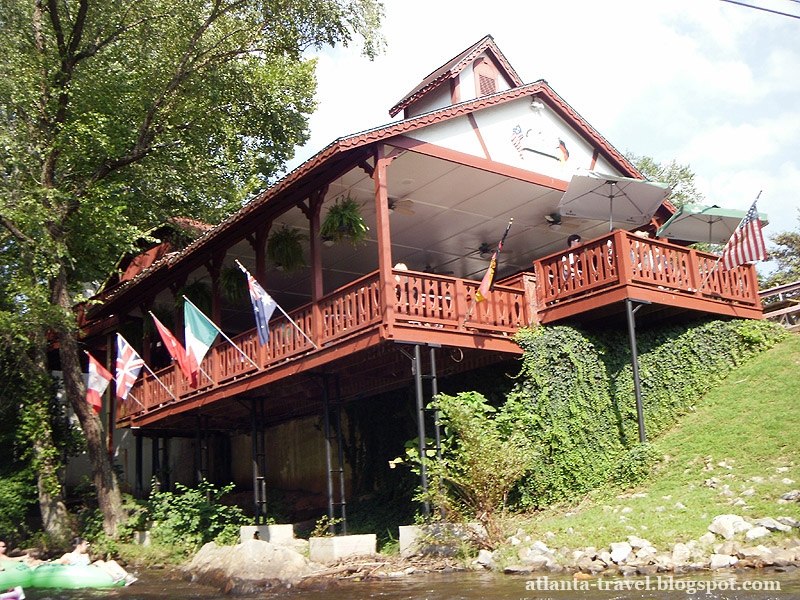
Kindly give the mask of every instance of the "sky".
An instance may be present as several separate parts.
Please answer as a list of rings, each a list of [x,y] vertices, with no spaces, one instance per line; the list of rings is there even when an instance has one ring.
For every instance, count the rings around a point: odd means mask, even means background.
[[[413,89],[425,76],[489,33],[525,83],[543,79],[619,151],[689,165],[706,203],[746,211],[761,190],[758,209],[769,216],[765,236],[800,228],[800,20],[714,0],[607,0],[561,0],[556,2],[507,0],[446,2],[435,0],[384,0],[386,11],[382,29],[386,42],[386,51],[372,62],[362,56],[358,47],[327,49],[308,53],[317,58],[318,108],[310,120],[311,137],[288,167],[293,169],[337,138],[391,122],[387,110]],[[800,0],[742,0],[781,12],[800,15]],[[769,262],[758,267],[763,273],[770,270]]]

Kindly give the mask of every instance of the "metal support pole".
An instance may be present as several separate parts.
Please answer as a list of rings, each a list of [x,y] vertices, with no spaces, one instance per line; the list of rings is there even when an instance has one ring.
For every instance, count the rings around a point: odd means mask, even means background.
[[[162,440],[161,455],[161,459],[160,463],[162,476],[162,491],[170,491],[171,487],[169,473],[169,437],[163,437]]]
[[[419,345],[414,345],[414,357],[412,363],[412,367],[415,383],[416,401],[418,421],[418,431],[419,441],[418,448],[420,459],[420,467],[421,485],[424,495],[427,496],[428,486],[427,472],[425,463],[426,457],[426,442],[424,416],[423,389],[422,385],[421,362],[421,353]],[[429,521],[430,515],[430,505],[427,499],[423,503],[423,515],[426,521]]]
[[[251,411],[252,458],[254,510],[254,521],[256,525],[264,524],[266,520],[266,482],[265,467],[264,418],[264,399],[252,400]]]
[[[430,347],[431,386],[432,398],[434,402],[434,423],[435,439],[437,459],[442,459],[441,446],[440,415],[436,398],[438,395],[438,384],[436,364],[435,353],[435,347]]]
[[[195,451],[194,455],[196,484],[199,484],[203,481],[201,447],[202,443],[201,422],[201,416],[197,415],[196,421],[195,438]]]
[[[631,347],[633,376],[638,421],[639,439],[640,443],[646,443],[646,438],[643,411],[638,359],[635,328],[635,313],[642,305],[633,308],[633,300],[626,298],[625,301],[627,316],[630,347]]]
[[[151,439],[151,468],[153,481],[158,487],[158,491],[162,491],[163,489],[159,460],[159,437],[154,435]],[[151,489],[151,493],[156,490]]]
[[[331,457],[330,438],[329,398],[328,385],[328,376],[323,374],[323,412],[326,462],[327,472],[328,515],[329,521],[329,531],[332,535],[335,533],[334,522],[334,509],[333,486]]]
[[[342,535],[347,535],[346,507],[345,492],[344,464],[342,434],[341,405],[341,400],[340,379],[338,373],[335,378],[336,386],[337,424],[337,439],[339,474],[340,494],[340,506],[342,522]]]

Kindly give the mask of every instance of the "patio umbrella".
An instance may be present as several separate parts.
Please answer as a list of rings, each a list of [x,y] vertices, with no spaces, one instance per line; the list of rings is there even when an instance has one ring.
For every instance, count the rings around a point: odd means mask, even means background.
[[[721,208],[715,205],[710,207],[697,205],[686,204],[656,232],[656,237],[662,237],[690,242],[699,242],[719,244],[726,244],[746,214],[746,211]],[[768,223],[766,214],[758,213],[762,226]]]
[[[671,189],[665,184],[592,172],[582,175],[574,175],[558,205],[561,216],[568,216],[599,220],[609,220],[611,231],[615,221],[631,225],[642,225],[648,222],[669,193]]]

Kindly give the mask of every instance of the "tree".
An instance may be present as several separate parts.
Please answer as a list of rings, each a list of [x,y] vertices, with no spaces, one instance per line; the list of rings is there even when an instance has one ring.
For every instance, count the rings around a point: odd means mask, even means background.
[[[72,307],[82,283],[101,279],[112,270],[120,253],[169,215],[191,216],[215,223],[276,174],[292,155],[294,146],[307,140],[307,117],[314,107],[314,61],[303,58],[303,49],[361,40],[366,55],[375,55],[382,43],[378,31],[383,6],[377,0],[147,0],[0,0],[0,40],[5,51],[0,66],[0,170],[0,243],[14,244],[19,260],[13,265],[25,273],[14,301],[31,318],[30,329],[54,332],[65,391],[84,433],[105,530],[111,534],[122,515],[120,495],[103,442],[101,424],[84,399],[79,339]],[[38,335],[34,344],[45,351],[45,336]]]
[[[769,258],[777,263],[777,269],[761,282],[760,287],[763,289],[800,280],[800,226],[797,231],[783,232],[770,237],[771,241],[778,245],[777,249],[771,250]],[[800,210],[797,215],[800,219]]]
[[[658,163],[649,156],[639,156],[629,153],[625,157],[649,180],[668,184],[672,189],[668,200],[678,208],[686,204],[703,204],[705,197],[696,189],[694,181],[695,174],[688,165],[682,165],[673,160],[667,163]]]

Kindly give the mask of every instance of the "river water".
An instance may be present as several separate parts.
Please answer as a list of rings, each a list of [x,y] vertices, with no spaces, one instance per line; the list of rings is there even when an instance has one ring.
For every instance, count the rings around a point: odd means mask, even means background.
[[[400,578],[373,582],[341,581],[326,589],[289,589],[238,597],[256,600],[493,600],[569,600],[631,600],[636,599],[683,600],[694,598],[708,600],[800,600],[800,568],[782,572],[745,572],[739,573],[684,575],[676,577],[599,578],[576,581],[569,577],[508,576],[488,573],[461,573],[412,575]],[[139,573],[140,581],[126,588],[83,590],[60,590],[30,589],[25,592],[30,600],[206,600],[231,597],[210,588],[181,581],[165,571],[150,570]]]

